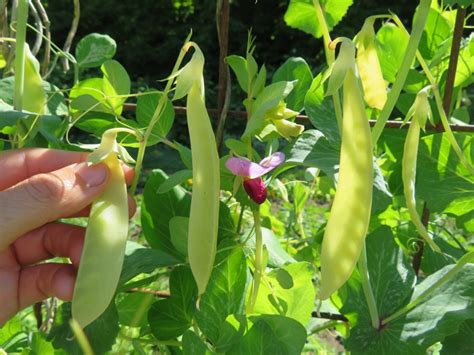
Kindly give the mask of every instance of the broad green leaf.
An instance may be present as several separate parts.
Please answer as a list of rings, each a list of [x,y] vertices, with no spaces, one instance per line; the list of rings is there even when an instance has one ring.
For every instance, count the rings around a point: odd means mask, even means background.
[[[446,336],[458,333],[459,326],[466,320],[474,318],[474,304],[472,300],[474,296],[474,264],[471,263],[466,265],[451,279],[436,290],[436,292],[426,299],[414,309],[408,312],[406,316],[394,321],[391,327],[395,329],[403,329],[401,341],[419,344],[425,349],[438,341],[442,341]],[[431,275],[415,287],[411,300],[417,298],[420,294],[454,267],[454,265],[449,265]]]
[[[151,306],[148,315],[148,320],[153,334],[157,339],[162,340],[173,339],[183,334],[186,330],[192,326],[192,321],[196,306],[197,294],[197,288],[189,266],[178,266],[172,272],[170,278],[170,289],[171,297],[167,299],[163,299],[156,302]]]
[[[0,69],[3,69],[6,65],[7,63],[3,55],[0,52]]]
[[[15,336],[23,334],[23,338],[27,336],[22,329],[22,322],[20,317],[18,314],[3,325],[0,329],[0,347],[7,348],[7,346],[12,344],[8,344],[10,340],[14,338]]]
[[[473,5],[473,0],[445,0],[444,3],[444,5],[449,6],[453,6],[456,4],[463,7],[467,7],[471,5]]]
[[[383,226],[368,234],[366,241],[366,247],[368,259],[368,267],[370,274],[370,280],[380,317],[385,317],[391,314],[395,311],[410,297],[415,281],[415,276],[409,261],[397,244],[391,231],[388,227]],[[367,306],[360,281],[360,275],[356,268],[353,274],[347,284],[338,293],[343,301],[342,313],[349,317],[355,317],[357,323],[357,327],[371,327]],[[348,341],[349,344],[357,343],[353,340],[353,336],[357,337],[357,333],[352,333]]]
[[[123,285],[127,282],[134,278],[134,277],[143,273],[149,273],[153,272],[160,267],[168,267],[180,263],[181,261],[174,258],[162,251],[143,247],[139,244],[134,242],[128,241],[127,243],[124,262],[119,282],[119,285]]]
[[[110,36],[96,33],[92,33],[82,38],[78,43],[76,47],[76,59],[79,67],[86,68],[99,67],[107,60],[112,58],[115,54],[116,50],[116,43]]]
[[[462,86],[467,86],[471,84],[474,80],[474,34],[471,33],[470,37],[466,40],[459,54],[459,56],[454,85],[455,87]]]
[[[293,81],[298,80],[294,88],[286,98],[287,107],[295,111],[299,111],[303,110],[305,95],[310,87],[313,80],[313,76],[309,67],[305,60],[299,57],[290,57],[277,69],[272,78],[273,83],[281,81]]]
[[[289,26],[300,30],[317,38],[322,37],[322,29],[317,18],[313,0],[290,0],[290,3],[284,17],[285,22]],[[320,0],[321,5],[324,10],[324,15],[329,31],[331,31],[340,21],[342,19],[353,2],[352,0],[340,0],[336,1],[330,0]]]
[[[147,314],[150,307],[154,300],[154,295],[147,293],[134,292],[134,293],[127,294],[118,302],[117,306],[120,324],[128,326],[137,327],[142,327],[146,326]]]
[[[418,198],[426,201],[429,207],[432,212],[441,212],[445,210],[452,214],[460,216],[472,210],[472,206],[474,206],[474,179],[460,162],[458,158],[452,149],[445,133],[426,136],[421,139],[418,156],[416,193]],[[474,136],[467,134],[458,133],[455,136],[463,151],[468,160],[472,163],[474,155]]]
[[[157,193],[160,194],[165,193],[169,191],[176,186],[177,186],[190,179],[192,179],[192,170],[186,170],[181,170],[176,172],[169,176],[167,180],[158,188]]]
[[[104,353],[110,350],[115,342],[119,331],[118,316],[117,310],[113,301],[111,304],[100,317],[83,330],[92,348],[95,353]],[[53,326],[47,338],[53,345],[57,349],[63,349],[69,355],[79,355],[83,354],[82,350],[78,343],[76,338],[69,325],[71,317],[71,303],[63,303],[57,311]]]
[[[273,83],[263,89],[263,90],[256,98],[252,105],[252,113],[245,130],[243,137],[249,137],[260,132],[266,124],[265,119],[265,112],[277,105],[281,100],[285,99],[295,86],[296,82],[292,81],[292,82],[283,81],[281,82]]]
[[[90,78],[79,82],[74,85],[70,92],[69,97],[71,101],[70,105],[73,109],[72,111],[76,110],[86,111],[91,110],[99,112],[112,113],[110,109],[105,105],[105,94],[103,91],[103,86],[104,86],[102,78]],[[77,99],[83,95],[87,95],[91,97],[87,99],[81,99],[78,104],[74,103],[75,99]],[[76,104],[79,106],[75,109]]]
[[[188,233],[189,225],[189,217],[176,216],[170,219],[169,226],[171,238],[171,241],[176,250],[178,250],[183,256],[187,256],[188,251],[187,242]]]
[[[311,264],[304,262],[297,262],[275,269],[266,274],[260,286],[258,295],[254,310],[255,313],[266,314],[279,314],[294,319],[303,325],[307,325],[311,317],[311,313],[314,308],[314,301],[316,293],[312,280],[315,270]]]
[[[201,338],[192,331],[188,329],[183,335],[182,339],[183,355],[202,355],[213,354],[208,348]]]
[[[173,187],[170,191],[162,194],[158,193],[158,189],[168,178],[166,174],[160,170],[154,170],[148,179],[144,189],[141,211],[141,219],[144,237],[153,248],[163,251],[169,255],[181,259],[183,258],[173,246],[170,239],[169,222],[174,216],[189,216],[190,202],[191,198],[182,187],[178,186]]]
[[[427,275],[431,274],[439,270],[448,265],[453,263],[453,258],[458,259],[463,256],[464,252],[458,248],[456,248],[450,244],[446,242],[443,238],[437,237],[438,238],[433,238],[436,244],[440,247],[444,254],[442,255],[434,251],[430,248],[425,248],[423,255],[421,266],[421,270]]]
[[[278,315],[263,315],[256,317],[251,317],[253,325],[245,335],[237,346],[226,353],[230,355],[245,354],[259,355],[274,354],[298,355],[302,352],[306,339],[306,330],[302,325],[293,319]]]
[[[43,87],[42,80],[39,70],[39,62],[33,55],[30,50],[28,45],[25,45],[24,81],[24,86],[22,100],[22,110],[36,113],[43,114],[45,110],[46,100],[46,95]]]
[[[263,227],[262,230],[262,236],[263,242],[268,252],[268,266],[273,267],[282,267],[286,264],[296,262],[294,258],[289,255],[282,247],[279,241],[271,230],[267,228]],[[252,229],[247,232],[242,236],[242,240],[246,240],[246,246],[250,248],[255,248],[255,231]]]
[[[128,95],[130,92],[131,83],[127,72],[123,66],[118,62],[114,60],[107,60],[102,64],[101,69],[103,76],[103,91],[107,98],[107,102],[111,107],[112,110],[118,115],[122,114],[123,104],[126,100],[126,97],[116,97],[122,95]]]
[[[304,99],[304,109],[309,118],[310,121],[314,127],[323,133],[329,141],[337,146],[340,146],[340,136],[333,104],[332,99],[326,96],[323,84],[323,76],[321,72],[313,79],[311,86],[307,92]]]
[[[450,46],[446,47],[442,46],[443,42],[451,38],[451,27],[448,21],[442,16],[440,12],[432,8],[429,11],[424,30],[419,46],[420,52],[425,59],[429,59],[434,57],[437,51],[441,48],[446,55],[449,52]]]
[[[150,93],[146,95],[139,96],[137,102],[136,117],[140,127],[147,128],[152,118],[160,100],[163,94],[161,93]],[[155,144],[162,138],[167,136],[174,122],[175,114],[171,101],[167,98],[166,101],[165,106],[158,121],[153,128],[148,144],[151,145]]]
[[[247,267],[244,253],[240,247],[237,246],[227,252],[226,256],[222,261],[222,251],[218,251],[216,263],[206,290],[200,301],[199,310],[195,315],[197,323],[202,332],[213,342],[217,342],[222,326],[228,315],[236,313],[241,313],[244,301],[244,293],[247,280]],[[223,242],[219,243],[219,249],[222,250]],[[231,244],[228,242],[224,242],[226,246]]]
[[[247,93],[248,91],[248,82],[247,63],[246,59],[240,56],[235,55],[231,55],[226,57],[226,61],[229,65],[233,71],[242,90]]]
[[[399,69],[401,65],[406,48],[408,44],[408,37],[403,30],[391,23],[385,23],[379,30],[376,36],[377,42],[377,53],[380,63],[384,79],[392,83],[394,82]]]
[[[30,344],[31,350],[32,351],[28,354],[31,355],[54,354],[55,352],[53,345],[48,341],[47,341],[46,337],[44,333],[36,332],[38,333],[33,333]]]
[[[48,82],[43,80],[42,83],[43,88],[46,93],[47,97],[46,109],[47,109],[45,113],[57,116],[64,116],[68,115],[68,110],[63,92],[56,86]]]
[[[460,325],[458,333],[449,336],[444,339],[442,343],[443,345],[440,355],[459,355],[471,353],[474,348],[474,319],[471,319],[464,322]]]

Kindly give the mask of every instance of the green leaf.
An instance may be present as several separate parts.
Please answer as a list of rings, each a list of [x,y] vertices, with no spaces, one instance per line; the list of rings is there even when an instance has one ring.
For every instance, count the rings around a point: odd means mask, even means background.
[[[118,62],[114,60],[107,60],[102,64],[101,69],[103,75],[103,91],[107,98],[107,102],[111,107],[112,110],[118,115],[122,114],[123,104],[126,100],[126,97],[115,97],[121,95],[129,95],[131,84],[128,74],[124,67]]]
[[[178,250],[183,256],[187,256],[188,252],[188,243],[187,243],[189,224],[189,217],[176,216],[170,219],[169,226],[171,237],[171,241],[176,250]]]
[[[102,78],[90,78],[79,82],[74,85],[70,92],[69,97],[71,101],[70,106],[75,110],[86,111],[91,110],[98,112],[113,113],[105,104],[105,94],[103,91],[103,86],[104,86]],[[78,98],[86,94],[89,98],[85,99],[80,99]]]
[[[467,354],[474,349],[474,319],[471,319],[464,322],[460,325],[458,333],[449,336],[444,339],[443,343],[443,347],[440,353],[442,355],[460,355]]]
[[[453,6],[456,4],[463,7],[467,7],[471,5],[473,5],[473,0],[445,0],[444,3],[447,6]]]
[[[422,56],[426,59],[430,59],[434,57],[440,48],[446,55],[449,51],[451,46],[442,46],[443,42],[452,36],[450,24],[437,9],[431,8],[429,11],[424,30],[419,46],[419,50]]]
[[[30,344],[31,350],[32,351],[28,354],[31,355],[54,354],[54,349],[53,345],[49,342],[47,340],[44,334],[45,333],[41,333],[37,332],[39,333],[33,333]]]
[[[160,100],[163,94],[161,92],[155,93],[139,96],[137,101],[136,116],[138,122],[142,128],[148,127]],[[167,136],[174,123],[175,114],[174,109],[170,100],[166,99],[165,106],[158,121],[153,128],[148,144],[149,145],[155,144],[162,138]]]
[[[315,8],[312,0],[290,0],[290,3],[284,17],[285,22],[289,26],[300,30],[317,38],[322,37],[322,28],[318,21]],[[327,0],[320,0],[320,2],[324,12],[324,16],[329,30],[330,31],[337,25],[347,12],[348,8],[352,5],[353,0],[341,0],[337,1]]]
[[[255,313],[266,314],[279,314],[294,319],[303,325],[307,325],[311,317],[312,310],[314,309],[314,301],[316,294],[312,279],[314,276],[315,271],[312,265],[306,262],[296,262],[278,269],[274,269],[264,276],[264,280],[261,284],[254,310]]]
[[[376,36],[377,52],[384,79],[392,83],[394,82],[397,74],[402,62],[404,54],[408,44],[408,37],[403,30],[391,23],[385,23],[379,30]]]
[[[144,236],[150,245],[154,248],[162,251],[182,261],[182,257],[172,244],[169,228],[169,222],[173,217],[178,216],[188,217],[189,215],[191,198],[182,187],[178,186],[174,187],[166,193],[158,193],[158,189],[168,178],[164,172],[158,169],[152,172],[145,185],[141,209],[141,219]]]
[[[45,113],[57,116],[65,116],[69,114],[68,110],[63,92],[56,86],[48,82],[43,80],[42,83],[43,88],[46,93],[47,97],[47,109]]]
[[[446,242],[443,238],[435,237],[433,239],[443,252],[443,254],[440,254],[434,251],[430,248],[426,248],[423,253],[423,256],[421,266],[421,270],[427,275],[431,274],[439,270],[448,265],[453,263],[453,258],[458,259],[462,257],[464,253],[463,251],[459,249],[454,247],[450,244]]]
[[[117,305],[119,317],[120,324],[133,327],[142,327],[146,326],[147,322],[147,314],[150,307],[154,300],[154,295],[147,293],[133,292],[135,293],[126,294],[120,301]]]
[[[235,55],[231,55],[226,57],[226,61],[229,65],[233,71],[237,78],[238,83],[242,90],[246,93],[248,92],[248,82],[247,63],[246,59],[240,56]]]
[[[201,338],[192,331],[188,330],[183,334],[182,341],[183,351],[183,355],[202,355],[213,354],[208,348]]]
[[[219,338],[221,327],[228,315],[236,313],[241,313],[244,301],[244,294],[247,277],[247,268],[245,256],[241,247],[235,247],[229,251],[226,257],[222,261],[222,245],[229,245],[229,242],[220,242],[217,257],[217,264],[214,268],[207,288],[200,301],[199,310],[195,315],[197,323],[202,332],[212,341],[216,343]]]
[[[282,267],[288,263],[292,263],[296,262],[294,258],[289,255],[281,246],[280,242],[275,236],[271,229],[262,227],[262,236],[263,242],[268,252],[268,266],[273,267]],[[255,233],[254,229],[250,229],[248,233],[246,233],[242,236],[242,240],[247,241],[246,246],[253,249],[255,248]]]
[[[323,74],[319,73],[313,80],[311,86],[307,92],[304,99],[304,107],[305,111],[308,116],[310,121],[314,127],[323,133],[329,141],[337,146],[340,146],[340,136],[332,99],[326,96],[323,84]]]
[[[76,59],[79,67],[86,68],[99,67],[107,60],[112,58],[115,54],[116,50],[116,43],[110,36],[96,33],[92,33],[82,38],[78,43],[76,47]]]
[[[452,214],[460,216],[472,210],[474,203],[474,178],[463,165],[453,151],[445,133],[426,136],[421,139],[418,155],[416,193],[418,198],[425,200],[432,212],[439,212],[446,211]],[[467,134],[457,133],[455,136],[465,155],[472,165],[472,158],[474,155],[474,136]]]
[[[306,340],[306,330],[302,325],[293,319],[278,315],[264,315],[250,318],[254,324],[241,340],[239,344],[228,352],[229,355],[234,354],[246,354],[259,355],[274,354],[297,355],[301,354]]]
[[[181,170],[176,172],[169,176],[167,180],[158,188],[157,193],[160,194],[165,193],[169,191],[175,187],[181,184],[189,179],[192,179],[192,170],[190,170],[184,169],[186,170]]]
[[[119,282],[119,286],[124,284],[138,275],[144,273],[149,273],[153,272],[160,267],[166,267],[178,264],[180,260],[174,258],[162,251],[146,248],[135,242],[128,241],[127,243],[124,262]]]
[[[461,48],[459,55],[458,63],[456,71],[454,86],[456,87],[461,86],[467,86],[471,84],[474,80],[473,76],[474,68],[474,34],[471,33],[469,37],[463,44],[463,48]]]
[[[178,266],[172,272],[170,278],[170,286],[171,298],[160,300],[154,303],[150,309],[148,315],[148,319],[153,335],[160,340],[166,340],[173,339],[181,335],[192,326],[192,322],[197,298],[197,287],[190,269],[188,266]]]
[[[277,69],[272,78],[273,83],[281,81],[293,81],[298,80],[294,88],[286,98],[287,107],[292,110],[299,111],[303,110],[305,95],[310,87],[313,80],[313,76],[309,67],[305,60],[299,57],[290,57]]]
[[[289,82],[283,81],[281,82],[273,83],[263,89],[263,90],[256,98],[252,105],[252,114],[247,124],[243,137],[250,137],[255,134],[260,132],[264,127],[266,123],[264,118],[266,111],[277,105],[281,100],[285,99],[295,86],[296,82]]]
[[[104,353],[110,350],[115,342],[119,331],[118,316],[117,310],[113,301],[103,314],[83,330],[92,348],[95,353]],[[71,318],[71,303],[63,303],[57,311],[53,326],[47,338],[53,345],[57,349],[63,349],[69,355],[79,355],[83,354],[82,350],[79,345],[76,338],[69,325],[69,321]]]
[[[421,346],[425,349],[438,341],[442,341],[446,336],[458,333],[459,326],[466,320],[474,318],[474,304],[472,300],[474,296],[474,264],[471,263],[466,265],[450,280],[437,289],[436,292],[426,299],[415,308],[406,314],[406,316],[394,321],[391,327],[397,329],[403,329],[401,340],[405,342],[415,343]],[[428,277],[421,283],[415,287],[411,300],[416,299],[420,294],[454,267],[454,265],[449,265]]]

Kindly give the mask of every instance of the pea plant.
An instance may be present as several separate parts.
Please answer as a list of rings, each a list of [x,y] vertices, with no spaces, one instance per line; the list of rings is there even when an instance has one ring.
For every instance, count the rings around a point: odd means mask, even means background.
[[[0,353],[45,354],[143,353],[184,354],[272,354],[329,353],[377,354],[472,353],[474,346],[474,144],[470,117],[474,64],[474,35],[462,37],[473,3],[468,0],[420,0],[409,27],[392,11],[368,17],[354,38],[331,34],[351,6],[352,0],[290,0],[283,20],[289,27],[307,33],[309,43],[323,39],[325,62],[312,69],[302,57],[290,57],[270,76],[265,65],[256,61],[256,40],[249,31],[246,51],[225,58],[244,100],[239,104],[247,117],[241,132],[227,135],[221,150],[206,105],[204,69],[205,55],[189,33],[168,76],[157,87],[132,93],[130,76],[115,57],[116,43],[109,35],[93,33],[78,40],[74,53],[61,48],[27,22],[30,2],[14,1],[9,34],[1,37],[0,124],[1,150],[35,147],[89,151],[89,164],[106,164],[112,174],[106,190],[93,204],[89,218],[68,221],[88,227],[72,302],[49,299],[19,313],[0,328]],[[179,155],[175,170],[166,172],[158,164],[150,169],[142,168],[150,152],[165,149]],[[135,177],[128,191],[139,202],[138,214],[128,222],[127,188],[120,163],[135,166]],[[72,64],[73,80],[59,87],[47,81],[60,59]],[[180,142],[169,138],[176,119],[186,120],[189,140]],[[43,39],[44,49],[30,48],[26,40],[27,30]],[[174,109],[184,99],[186,116],[175,117]]]

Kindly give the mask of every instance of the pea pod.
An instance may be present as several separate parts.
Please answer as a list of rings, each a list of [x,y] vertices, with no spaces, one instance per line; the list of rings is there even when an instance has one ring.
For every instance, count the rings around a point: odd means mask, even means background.
[[[418,93],[414,103],[410,109],[405,119],[405,123],[411,118],[411,124],[408,130],[404,146],[404,152],[402,162],[402,177],[404,189],[404,193],[408,210],[412,221],[421,237],[426,241],[434,251],[441,252],[440,248],[431,238],[425,226],[424,226],[416,209],[415,185],[416,177],[417,156],[420,136],[420,129],[424,129],[426,124],[427,119],[431,119],[431,111],[427,95],[427,87]]]
[[[185,46],[185,50],[192,46],[195,50],[192,59],[183,69],[178,79],[176,94],[187,91],[187,119],[192,155],[193,184],[188,235],[188,258],[192,272],[197,284],[199,296],[203,294],[210,278],[216,253],[219,211],[220,177],[219,159],[214,135],[209,116],[205,107],[203,77],[204,56],[196,43],[190,42]]]
[[[355,41],[357,48],[357,64],[363,87],[365,100],[370,107],[380,109],[381,111],[387,100],[387,88],[382,73],[375,45],[374,18],[370,17],[366,19],[361,30],[357,35]]]
[[[355,70],[355,62],[352,56],[353,65],[347,70],[343,83],[343,115],[342,136],[339,171],[336,193],[324,235],[321,254],[321,287],[319,295],[319,299],[326,299],[341,286],[345,283],[350,276],[358,260],[368,228],[372,201],[373,168],[372,145],[369,124],[366,114],[364,103]]]
[[[115,139],[117,130],[109,130],[103,134],[101,144],[97,150],[90,155],[89,161],[94,163],[101,162],[107,165],[109,169],[109,179],[105,191],[93,202],[85,237],[85,243],[83,249],[72,302],[72,317],[83,327],[87,326],[103,313],[110,303],[116,290],[122,267],[128,230],[128,200],[124,174],[114,149],[116,145]]]

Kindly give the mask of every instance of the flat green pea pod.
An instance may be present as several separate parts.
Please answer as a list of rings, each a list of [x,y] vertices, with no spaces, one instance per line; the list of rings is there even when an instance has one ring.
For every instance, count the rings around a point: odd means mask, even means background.
[[[342,137],[338,180],[336,193],[324,235],[321,254],[321,286],[319,294],[319,299],[326,299],[348,280],[357,262],[362,249],[369,224],[372,200],[373,176],[373,167],[372,144],[368,119],[366,115],[364,102],[355,69],[355,60],[352,55],[352,65],[348,69],[343,81],[343,114]],[[352,44],[349,40],[345,39],[346,45]],[[350,57],[343,60],[349,61]]]
[[[429,87],[423,89],[419,92],[404,121],[406,124],[411,118],[411,124],[408,130],[404,146],[404,152],[402,162],[402,177],[404,189],[404,193],[408,210],[412,221],[421,237],[426,241],[434,251],[442,253],[437,244],[432,240],[425,226],[424,226],[416,209],[415,185],[416,177],[417,158],[420,135],[420,129],[425,129],[426,121],[431,118],[431,109],[429,104],[427,91]]]
[[[375,34],[373,26],[376,18],[370,17],[366,19],[362,28],[355,38],[355,42],[357,47],[357,55],[356,60],[363,87],[365,100],[369,107],[381,110],[387,100],[387,88],[382,73],[375,45]]]
[[[218,225],[219,216],[220,174],[219,160],[215,138],[208,113],[205,106],[203,76],[204,56],[196,43],[188,42],[183,49],[187,51],[190,47],[194,47],[195,51],[191,60],[182,70],[177,79],[177,83],[174,100],[187,93],[187,120],[192,154],[193,178],[192,196],[190,214],[188,236],[188,258],[192,272],[197,284],[199,296],[204,293],[212,272],[216,253]]]
[[[111,129],[104,133],[99,148],[89,156],[89,162],[94,163],[102,162],[109,167],[109,179],[105,191],[93,202],[85,237],[85,242],[81,258],[72,301],[72,316],[79,323],[81,327],[85,327],[101,315],[109,305],[112,300],[116,290],[122,267],[128,231],[128,200],[125,180],[122,168],[115,152],[117,146],[116,141],[117,129]]]

